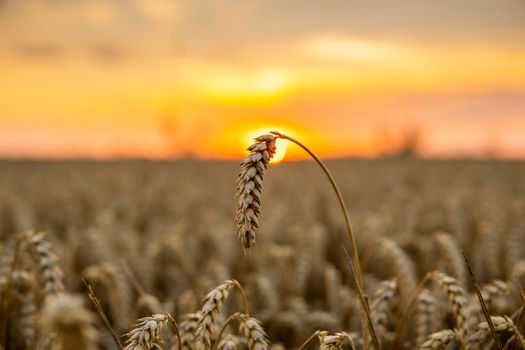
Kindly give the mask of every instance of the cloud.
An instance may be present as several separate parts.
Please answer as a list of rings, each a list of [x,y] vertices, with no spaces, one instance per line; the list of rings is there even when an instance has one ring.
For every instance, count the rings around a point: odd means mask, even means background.
[[[63,56],[64,52],[63,48],[57,45],[41,42],[39,43],[24,43],[18,44],[13,46],[13,49],[16,54],[25,58],[40,60],[54,60]]]
[[[167,0],[135,0],[134,3],[135,6],[142,15],[148,18],[153,21],[169,21],[173,24],[179,18],[182,13],[182,6],[179,1]]]
[[[304,50],[306,54],[316,58],[328,60],[343,61],[358,63],[387,63],[406,59],[414,55],[408,48],[389,42],[384,42],[358,38],[337,36],[338,35],[323,35],[311,38],[302,44]]]

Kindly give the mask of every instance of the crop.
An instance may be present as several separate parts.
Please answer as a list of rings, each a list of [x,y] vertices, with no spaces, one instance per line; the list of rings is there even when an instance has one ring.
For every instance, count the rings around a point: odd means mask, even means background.
[[[238,190],[232,184],[239,165],[232,162],[185,160],[154,162],[144,161],[67,162],[51,161],[0,161],[0,344],[5,349],[235,349],[374,349],[374,341],[361,305],[366,304],[381,349],[499,349],[522,349],[525,329],[525,245],[525,192],[524,163],[487,161],[441,161],[412,159],[324,160],[319,173],[315,163],[306,161],[269,165],[263,149],[285,135],[275,133],[255,141],[241,167]],[[487,320],[462,255],[467,256],[489,315]]]

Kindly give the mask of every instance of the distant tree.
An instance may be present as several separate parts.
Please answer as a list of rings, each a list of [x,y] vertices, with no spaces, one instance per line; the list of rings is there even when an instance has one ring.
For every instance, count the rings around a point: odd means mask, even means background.
[[[182,119],[178,118],[176,112],[172,112],[168,113],[164,113],[158,117],[158,122],[159,128],[164,138],[166,145],[168,155],[171,156],[181,157],[191,156],[193,150],[190,148],[191,142],[190,129],[188,124],[184,123]]]
[[[419,128],[414,127],[408,128],[404,131],[402,136],[401,145],[396,155],[400,158],[415,158],[419,156],[421,137],[421,133]]]

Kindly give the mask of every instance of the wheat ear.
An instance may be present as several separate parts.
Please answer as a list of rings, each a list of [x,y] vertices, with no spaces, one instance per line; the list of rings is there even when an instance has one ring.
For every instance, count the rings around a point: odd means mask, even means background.
[[[220,341],[217,347],[218,350],[237,350],[237,344],[234,337],[230,335],[229,334],[226,338]]]
[[[95,320],[94,316],[89,310],[84,307],[81,297],[63,293],[56,295],[52,295],[47,298],[42,312],[40,321],[44,330],[51,332],[56,334],[56,340],[58,345],[58,349],[65,350],[75,349],[94,350],[98,349],[97,341],[99,336],[94,324]]]
[[[322,333],[319,335],[320,341],[320,350],[343,350],[343,343],[349,343],[352,349],[355,350],[355,345],[352,338],[350,334],[343,332],[339,332],[332,335],[326,335]]]
[[[448,330],[444,330],[437,332],[433,333],[429,336],[427,340],[422,343],[419,348],[421,350],[440,350],[445,349],[446,346],[453,341],[461,341],[457,330],[452,330],[446,329]]]
[[[256,319],[247,315],[243,315],[241,318],[241,329],[243,331],[248,342],[248,350],[267,350],[270,346],[270,342],[267,335],[259,321]]]
[[[202,347],[211,348],[211,343],[212,329],[216,324],[224,303],[228,296],[231,289],[237,287],[243,296],[245,307],[245,313],[247,313],[247,305],[244,293],[239,283],[234,280],[228,280],[223,283],[211,291],[205,298],[204,303],[200,311],[200,318],[198,322],[198,326],[194,334],[195,336],[195,341],[198,347]]]
[[[508,283],[500,280],[495,280],[490,283],[485,285],[481,289],[481,293],[484,301],[489,310],[494,300],[495,299],[503,295],[507,295],[510,291],[510,287]],[[477,297],[473,297],[469,302],[467,310],[469,329],[473,329],[482,321],[483,313],[482,307]]]
[[[459,244],[453,236],[444,232],[439,232],[434,235],[434,239],[437,244],[438,249],[447,265],[449,266],[451,274],[456,278],[463,284],[467,283],[466,276],[467,276],[463,258]]]
[[[370,307],[372,318],[374,322],[376,331],[378,336],[383,339],[387,337],[389,330],[389,320],[391,320],[392,316],[395,312],[398,287],[397,281],[393,280],[386,280],[381,282],[376,291],[372,297],[372,302]]]
[[[18,270],[13,272],[12,277],[12,281],[13,289],[16,291],[20,307],[18,325],[21,334],[27,349],[32,349],[34,346],[36,338],[35,325],[35,316],[37,309],[35,301],[34,284],[35,284],[33,275],[25,271]]]
[[[12,267],[13,261],[15,255],[16,239],[10,239],[2,251],[2,255],[0,259],[0,294],[4,293],[8,283],[9,277],[12,271]]]
[[[34,257],[38,270],[38,274],[35,274],[40,281],[43,291],[45,297],[59,294],[64,292],[63,273],[59,265],[58,258],[47,239],[46,233],[42,232],[37,233],[29,232],[27,242],[30,251]]]
[[[514,333],[517,340],[523,349],[523,337],[517,329],[513,322],[509,317],[505,316],[491,316],[491,320],[494,326],[495,330],[498,334],[507,333]],[[486,344],[490,340],[492,336],[490,327],[488,322],[481,322],[478,326],[476,332],[471,335],[468,339],[469,348],[479,346]]]
[[[427,289],[423,289],[417,298],[417,302],[416,309],[417,311],[415,316],[416,320],[416,344],[422,344],[426,340],[429,334],[431,334],[436,327],[437,323],[436,315],[437,305],[437,300]]]
[[[460,337],[463,339],[468,335],[468,330],[466,308],[467,302],[465,290],[461,286],[458,281],[458,280],[443,273],[435,270],[431,275],[433,279],[439,284],[446,293],[448,297],[449,304],[453,312]]]
[[[240,312],[236,312],[228,317],[219,331],[214,345],[213,350],[217,349],[222,342],[221,338],[229,324],[236,320],[240,322],[240,328],[243,332],[246,338],[248,347],[249,350],[268,350],[270,346],[270,342],[268,337],[260,322],[256,319]]]
[[[100,283],[103,287],[107,295],[110,308],[110,312],[113,322],[118,329],[123,330],[130,324],[131,318],[130,312],[132,303],[131,300],[129,285],[123,273],[120,268],[113,264],[108,262],[104,262],[96,265],[91,266],[85,269],[82,274],[90,283]]]
[[[150,317],[145,317],[138,320],[137,321],[133,329],[126,335],[129,339],[126,342],[125,350],[143,350],[156,349],[160,348],[160,344],[161,340],[159,334],[164,326],[166,325],[169,320],[169,316],[162,314],[155,314]]]
[[[263,135],[255,138],[255,143],[248,148],[249,154],[241,163],[241,168],[237,183],[237,208],[235,217],[237,224],[237,235],[245,250],[249,250],[255,243],[258,226],[258,217],[260,213],[261,205],[261,197],[264,173],[268,165],[276,150],[275,142],[276,137],[272,135]]]
[[[171,350],[188,350],[192,349],[192,345],[194,344],[195,338],[195,333],[199,325],[199,320],[201,319],[201,315],[198,313],[192,313],[184,315],[184,320],[180,323],[181,337],[181,349],[177,349],[175,344],[172,346]]]
[[[381,251],[387,259],[395,275],[399,281],[399,285],[400,293],[404,299],[408,299],[411,293],[417,284],[415,270],[412,260],[408,256],[397,243],[389,239],[384,238],[379,242]]]

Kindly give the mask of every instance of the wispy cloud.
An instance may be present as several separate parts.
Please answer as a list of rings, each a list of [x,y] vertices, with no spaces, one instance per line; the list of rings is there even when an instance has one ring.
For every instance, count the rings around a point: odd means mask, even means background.
[[[385,41],[380,41],[362,38],[346,37],[339,35],[321,35],[309,39],[303,43],[303,47],[306,54],[329,62],[332,61],[347,62],[359,64],[368,64],[373,65],[378,64],[385,65],[393,62],[399,64],[400,61],[409,59],[413,60],[416,54],[408,47]]]

